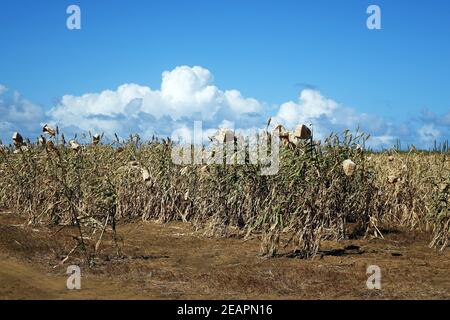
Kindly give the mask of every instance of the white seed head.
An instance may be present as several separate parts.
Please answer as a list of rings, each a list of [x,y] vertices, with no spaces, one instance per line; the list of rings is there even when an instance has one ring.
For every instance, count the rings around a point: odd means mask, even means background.
[[[356,165],[352,160],[348,159],[344,161],[342,165],[343,167],[344,173],[348,176],[352,176],[355,172],[357,166]]]
[[[44,132],[48,134],[53,137],[56,135],[56,131],[47,124],[45,124],[43,128],[43,132]]]
[[[71,149],[77,151],[81,149],[81,145],[74,140],[70,140],[69,143]]]
[[[150,174],[148,170],[144,168],[141,168],[142,176],[143,181],[146,182],[150,180]]]
[[[272,133],[276,136],[280,137],[281,138],[288,138],[289,136],[289,132],[281,125],[277,125],[272,131]]]

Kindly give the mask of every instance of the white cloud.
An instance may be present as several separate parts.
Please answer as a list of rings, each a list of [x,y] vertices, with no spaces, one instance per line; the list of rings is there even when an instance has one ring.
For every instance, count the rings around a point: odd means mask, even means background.
[[[22,97],[20,93],[16,91],[9,93],[3,85],[3,90],[0,86],[1,95],[0,100],[0,138],[5,142],[9,142],[13,131],[19,130],[23,135],[34,138],[35,134],[39,129],[40,121],[44,118],[44,113],[41,107]]]
[[[389,135],[383,135],[379,136],[374,136],[370,138],[369,142],[369,146],[375,147],[386,147],[384,148],[392,147],[395,141],[396,137]]]
[[[334,111],[339,107],[335,101],[325,98],[319,91],[311,89],[304,89],[300,95],[298,103],[290,101],[281,105],[275,119],[281,123],[289,127],[293,127],[299,123],[309,123],[321,117],[327,117],[331,119]]]
[[[326,128],[334,118],[333,115],[340,106],[334,101],[323,96],[319,91],[312,89],[305,89],[301,91],[298,102],[289,101],[281,105],[274,119],[274,123],[282,124],[289,129],[294,129],[295,126],[299,124],[313,125],[314,136],[319,139],[323,139],[325,135],[331,130]]]
[[[90,93],[80,96],[64,95],[59,104],[48,112],[49,117],[56,123],[63,127],[71,127],[83,130],[114,132],[123,135],[130,132],[138,132],[147,137],[154,134],[171,135],[173,131],[186,132],[186,128],[192,128],[194,120],[203,120],[205,129],[227,126],[231,122],[236,129],[254,129],[264,126],[268,117],[272,116],[275,123],[281,123],[291,129],[300,123],[313,123],[315,132],[319,136],[327,135],[331,128],[355,127],[363,117],[351,108],[346,108],[335,101],[324,96],[318,90],[306,89],[301,92],[298,102],[286,102],[281,105],[275,115],[270,114],[264,103],[252,98],[243,97],[239,90],[222,90],[213,84],[213,77],[210,71],[201,67],[182,66],[162,73],[161,88],[156,90],[135,84],[125,84],[114,90],[108,90],[98,93]]]
[[[197,66],[193,67],[182,66],[170,71],[163,71],[161,89],[154,90],[149,87],[135,84],[123,84],[115,90],[108,90],[98,93],[90,93],[80,96],[64,95],[57,106],[51,109],[48,114],[52,121],[64,127],[74,127],[83,130],[91,130],[122,133],[127,132],[139,132],[146,136],[156,133],[168,134],[175,128],[183,128],[186,122],[192,122],[196,119],[205,121],[212,125],[224,120],[236,122],[251,114],[257,114],[263,112],[263,105],[255,99],[243,97],[238,90],[221,90],[212,84],[212,76],[209,70]]]
[[[176,137],[186,137],[188,132],[192,132],[194,120],[203,120],[203,130],[211,130],[220,127],[233,127],[243,132],[252,132],[264,126],[269,115],[273,118],[272,124],[279,123],[292,130],[298,123],[313,124],[316,138],[322,139],[332,131],[341,132],[345,129],[354,129],[359,125],[370,132],[375,136],[370,145],[375,147],[382,146],[387,147],[394,139],[390,132],[390,127],[382,118],[372,115],[361,113],[352,108],[344,106],[314,89],[306,89],[301,91],[297,102],[290,101],[282,104],[276,109],[275,114],[271,114],[265,104],[255,99],[245,97],[237,90],[222,90],[213,84],[213,76],[209,70],[198,66],[181,66],[169,71],[163,72],[161,85],[158,90],[136,84],[123,84],[115,90],[108,90],[98,93],[90,93],[80,96],[64,95],[59,104],[47,113],[52,122],[64,128],[70,128],[74,131],[101,131],[112,134],[117,133],[124,137],[131,133],[140,133],[145,139],[155,134]]]
[[[438,129],[437,130],[433,124],[428,124],[423,126],[418,130],[418,131],[421,141],[430,143],[438,139],[440,135],[440,131]]]
[[[298,102],[289,101],[281,105],[274,119],[274,123],[284,124],[287,128],[292,129],[298,124],[313,124],[315,138],[323,139],[332,131],[339,133],[346,129],[354,130],[359,126],[363,131],[372,133],[373,137],[369,141],[369,145],[373,147],[390,147],[395,138],[389,132],[391,128],[382,118],[376,116],[358,112],[354,109],[343,105],[321,94],[318,90],[312,89],[304,89],[300,94]]]
[[[449,113],[443,117],[427,112],[418,123],[390,123],[383,118],[374,114],[361,113],[354,109],[325,96],[320,91],[313,89],[302,90],[297,101],[288,101],[272,108],[254,98],[245,97],[236,89],[226,90],[218,88],[213,82],[213,76],[209,70],[198,66],[181,66],[169,71],[163,71],[160,88],[156,89],[133,83],[126,83],[113,90],[88,93],[79,96],[64,95],[57,104],[44,115],[42,108],[23,98],[18,92],[10,91],[4,86],[0,85],[0,139],[9,136],[13,131],[18,130],[33,138],[39,133],[41,124],[47,122],[60,127],[67,136],[86,131],[103,132],[111,136],[115,133],[124,138],[133,133],[138,133],[146,140],[153,135],[186,137],[193,129],[194,121],[203,121],[203,140],[214,134],[215,128],[233,128],[245,134],[265,127],[268,117],[272,117],[272,124],[282,124],[292,130],[298,123],[312,124],[316,139],[322,139],[332,131],[340,133],[345,129],[355,130],[358,126],[373,137],[368,141],[371,147],[390,147],[397,138],[409,144],[419,140],[424,144],[440,137],[448,136],[450,129],[448,125]]]

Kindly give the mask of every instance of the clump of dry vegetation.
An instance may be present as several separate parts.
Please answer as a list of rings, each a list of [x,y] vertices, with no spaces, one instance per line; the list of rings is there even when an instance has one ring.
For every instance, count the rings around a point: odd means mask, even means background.
[[[431,152],[417,151],[413,148],[408,152],[389,152],[379,153],[372,156],[378,175],[378,184],[381,192],[378,196],[382,202],[384,210],[383,223],[388,226],[400,226],[412,230],[431,231],[433,236],[429,246],[443,250],[449,244],[450,236],[449,222],[450,216],[449,206],[450,200],[449,188],[450,174],[450,160],[448,152]]]
[[[353,136],[348,130],[341,135],[332,134],[322,143],[313,141],[310,130],[302,125],[292,134],[279,125],[274,130],[281,140],[279,173],[272,176],[260,175],[261,165],[247,163],[240,165],[215,164],[182,166],[174,164],[171,157],[173,141],[157,138],[144,142],[137,136],[131,136],[128,141],[115,140],[108,144],[102,143],[103,135],[81,137],[89,143],[81,143],[74,139],[67,142],[58,129],[45,126],[41,137],[35,143],[27,142],[18,133],[14,135],[14,145],[0,147],[0,206],[8,208],[26,217],[30,225],[49,224],[78,227],[79,234],[71,252],[81,249],[89,263],[94,263],[96,254],[106,232],[110,234],[119,256],[121,251],[120,243],[115,232],[117,224],[137,219],[152,220],[164,223],[174,220],[182,220],[190,223],[207,236],[259,237],[261,241],[261,254],[271,256],[284,252],[307,258],[316,255],[323,240],[339,240],[357,236],[369,236],[382,237],[381,227],[399,226],[413,230],[431,231],[430,246],[442,250],[449,245],[450,219],[450,165],[448,152],[421,152],[414,150],[404,153],[394,151],[377,153],[368,152],[362,148],[368,137],[360,132]]]

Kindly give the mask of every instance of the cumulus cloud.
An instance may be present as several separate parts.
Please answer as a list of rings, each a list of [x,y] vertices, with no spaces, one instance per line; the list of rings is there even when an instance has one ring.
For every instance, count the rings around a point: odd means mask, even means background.
[[[345,129],[355,130],[358,126],[363,131],[372,135],[368,146],[390,148],[397,138],[406,143],[426,144],[435,139],[448,136],[450,128],[450,113],[444,116],[438,115],[426,110],[416,119],[407,123],[392,123],[377,115],[358,112],[357,109],[342,104],[326,96],[314,88],[306,88],[301,91],[297,100],[282,103],[278,106],[269,106],[259,100],[244,96],[237,89],[222,89],[217,87],[210,71],[199,66],[179,66],[172,70],[163,72],[160,87],[155,89],[148,86],[131,83],[126,83],[113,90],[87,93],[79,96],[71,95],[64,95],[59,102],[44,114],[43,109],[24,98],[18,92],[12,92],[0,84],[0,137],[4,138],[15,130],[22,130],[25,134],[36,135],[44,122],[59,126],[68,135],[87,131],[104,132],[108,135],[115,133],[124,138],[133,133],[139,133],[145,140],[154,135],[185,139],[193,133],[194,121],[202,121],[203,140],[212,135],[217,128],[230,128],[246,134],[265,127],[268,118],[272,116],[272,124],[282,124],[291,130],[299,123],[312,125],[316,139],[322,139],[331,132],[341,132]]]
[[[77,128],[83,130],[92,130],[110,132],[115,132],[122,134],[133,132],[137,132],[147,137],[155,134],[168,135],[175,130],[184,128],[188,122],[192,126],[193,120],[202,120],[209,126],[213,126],[224,120],[238,122],[250,119],[263,111],[263,104],[253,98],[244,98],[238,90],[221,90],[213,84],[213,77],[209,70],[198,66],[191,67],[182,66],[170,71],[163,72],[161,87],[155,90],[149,87],[136,84],[125,84],[120,86],[115,90],[108,90],[98,93],[90,93],[80,96],[64,95],[59,104],[48,112],[49,118],[55,123],[67,128]]]
[[[432,142],[438,139],[440,135],[440,131],[436,129],[434,125],[432,124],[429,124],[422,126],[418,131],[421,141],[426,142]]]
[[[443,114],[437,114],[427,109],[424,109],[421,114],[419,122],[424,125],[418,129],[418,133],[421,141],[426,142],[430,142],[436,140],[448,140],[450,137],[450,112]]]
[[[222,90],[213,84],[213,77],[210,71],[198,66],[191,67],[182,66],[162,73],[162,81],[159,90],[136,84],[123,84],[115,90],[108,90],[98,93],[90,93],[80,96],[64,95],[59,104],[48,112],[49,119],[63,127],[84,130],[115,132],[123,136],[131,132],[138,132],[146,138],[154,134],[171,136],[173,134],[185,137],[188,129],[192,130],[194,121],[199,120],[203,121],[204,130],[221,127],[231,127],[241,130],[255,130],[264,126],[268,117],[273,117],[273,123],[280,123],[291,129],[300,123],[313,124],[317,137],[325,136],[330,130],[341,131],[346,128],[354,128],[363,121],[377,131],[383,125],[382,121],[375,117],[359,113],[354,109],[345,107],[314,89],[303,89],[297,102],[291,101],[281,104],[273,115],[265,104],[253,98],[244,97],[238,90]],[[389,142],[383,131],[381,138],[376,141]]]
[[[420,117],[421,121],[427,123],[431,123],[435,125],[435,126],[446,127],[450,127],[450,112],[448,112],[442,115],[439,115],[435,113],[430,110],[426,108],[422,110]]]
[[[338,104],[333,100],[325,98],[319,91],[310,89],[304,89],[301,93],[298,102],[287,102],[281,105],[275,119],[287,126],[292,127],[299,123],[308,123],[324,117],[328,118],[332,118],[334,111],[338,108]]]
[[[274,118],[275,122],[283,125],[292,130],[297,124],[301,123],[313,126],[315,136],[320,139],[326,137],[331,131],[339,133],[346,129],[354,130],[358,126],[365,132],[373,134],[369,144],[374,147],[390,147],[395,139],[390,133],[394,128],[379,116],[358,112],[353,108],[345,106],[333,100],[322,95],[321,92],[315,89],[303,89],[297,102],[290,101],[282,104]]]
[[[40,121],[44,119],[44,110],[39,106],[26,99],[17,91],[10,92],[5,86],[0,85],[0,138],[4,141],[10,141],[12,132],[19,129],[26,135],[31,136],[35,136],[39,130]]]

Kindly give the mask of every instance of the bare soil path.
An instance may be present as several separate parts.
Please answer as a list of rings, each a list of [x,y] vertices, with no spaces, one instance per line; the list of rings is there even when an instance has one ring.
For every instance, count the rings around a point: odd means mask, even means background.
[[[397,232],[386,234],[386,239],[358,240],[325,243],[325,252],[334,255],[324,255],[311,260],[283,257],[267,259],[258,256],[259,244],[256,240],[206,238],[197,233],[187,224],[179,223],[162,224],[137,222],[120,226],[119,233],[123,240],[123,257],[119,259],[114,257],[106,240],[95,268],[82,267],[81,290],[71,291],[66,288],[66,269],[68,265],[78,263],[77,257],[70,258],[62,267],[57,264],[73,245],[72,230],[53,227],[34,229],[11,213],[3,212],[0,216],[0,299],[450,299],[450,250],[439,253],[427,247],[428,235]],[[366,285],[367,276],[366,271],[368,265],[378,265],[382,272],[382,290],[367,290]],[[343,250],[349,244],[360,249]]]

